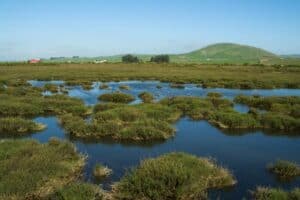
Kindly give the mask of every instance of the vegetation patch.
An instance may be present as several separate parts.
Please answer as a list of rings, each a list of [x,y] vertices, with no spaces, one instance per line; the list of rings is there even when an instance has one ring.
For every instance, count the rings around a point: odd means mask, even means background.
[[[0,199],[36,199],[43,198],[51,194],[55,191],[72,182],[79,177],[83,168],[85,160],[83,156],[78,154],[74,146],[68,142],[63,142],[53,138],[49,143],[41,144],[34,140],[0,140],[0,175],[1,179],[0,184]]]
[[[270,172],[273,173],[281,179],[290,179],[295,177],[300,176],[300,166],[296,163],[295,163],[288,161],[283,160],[279,160],[272,164],[271,164],[267,167]]]
[[[261,187],[257,187],[256,190],[251,192],[252,194],[253,199],[258,200],[296,200],[300,199],[300,188],[296,188],[289,192],[285,191],[281,189],[273,188]]]
[[[23,135],[27,133],[29,133],[41,131],[46,128],[46,125],[40,124],[41,123],[36,123],[30,120],[21,118],[19,117],[9,117],[5,118],[0,118],[0,134],[9,135]]]
[[[46,84],[45,84],[43,88],[44,88],[44,91],[49,91],[53,93],[57,93],[59,90],[57,85],[48,83]]]
[[[120,84],[119,89],[124,90],[130,90],[130,87],[127,85],[121,85]]]
[[[49,195],[50,196],[46,199],[53,200],[102,200],[106,199],[106,195],[103,190],[101,190],[99,186],[91,184],[78,182],[74,182],[74,183],[69,184],[62,188],[58,190],[53,194]]]
[[[268,129],[272,129],[289,131],[293,131],[300,130],[300,97],[291,96],[283,97],[275,97],[277,96],[269,97],[251,96],[247,96],[239,95],[234,100],[235,102],[245,104],[252,108],[261,109],[269,112],[263,113],[255,113],[257,119],[261,124],[262,127]]]
[[[199,158],[195,156],[182,153],[169,153],[153,159],[147,159],[141,162],[138,167],[128,172],[114,187],[113,194],[116,199],[159,199],[163,200],[174,199],[180,199],[184,200],[195,199],[203,199],[207,197],[207,189],[220,188],[234,185],[236,182],[232,175],[228,170],[218,166],[212,160],[204,158]]]
[[[104,178],[111,175],[112,173],[112,169],[108,168],[108,167],[101,164],[98,164],[94,167],[93,172],[94,177],[95,177],[99,179]]]
[[[99,88],[100,89],[108,89],[109,87],[110,86],[104,83],[100,85]]]
[[[147,92],[143,92],[138,95],[140,99],[143,99],[141,100],[145,103],[151,103],[154,99],[154,97],[151,93]]]
[[[171,124],[181,116],[181,112],[167,106],[159,104],[141,104],[137,105],[115,104],[101,104],[96,106],[91,123],[86,123],[82,117],[69,114],[60,117],[62,124],[69,134],[77,138],[94,139],[108,137],[118,140],[162,140],[173,136],[175,131]]]
[[[184,84],[178,83],[171,83],[170,86],[171,88],[184,89],[185,88]]]
[[[131,96],[133,95],[117,92],[113,93],[111,93],[103,94],[99,96],[99,100],[103,101],[104,102],[122,103],[129,103],[135,100],[134,96]]]

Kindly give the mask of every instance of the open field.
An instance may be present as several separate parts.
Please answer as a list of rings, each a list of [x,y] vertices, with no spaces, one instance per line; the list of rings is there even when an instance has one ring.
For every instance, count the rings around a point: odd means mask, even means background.
[[[138,80],[156,80],[174,82],[189,82],[203,84],[204,87],[214,87],[237,88],[247,89],[250,88],[272,88],[276,87],[287,88],[300,88],[300,68],[296,67],[246,66],[226,66],[208,65],[186,64],[153,64],[149,63],[139,64],[124,64],[120,63],[110,64],[64,64],[46,65],[41,63],[32,65],[28,64],[4,66],[0,66],[0,83],[8,84],[13,84],[17,79],[28,80],[36,79],[41,80],[64,80],[68,82],[76,83],[98,81]]]

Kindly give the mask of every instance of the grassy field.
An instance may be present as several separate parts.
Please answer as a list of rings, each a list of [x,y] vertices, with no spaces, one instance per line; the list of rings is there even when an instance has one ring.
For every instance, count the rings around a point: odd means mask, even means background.
[[[89,84],[93,81],[108,81],[131,80],[157,80],[181,83],[184,82],[190,82],[202,84],[205,87],[247,88],[272,88],[276,87],[289,88],[300,88],[300,68],[296,67],[277,67],[255,66],[226,66],[208,65],[186,64],[153,64],[149,63],[133,64],[126,64],[117,63],[113,64],[66,64],[46,65],[42,64],[32,65],[28,64],[6,65],[0,65],[0,84],[15,85],[24,80],[38,79],[39,80],[64,80],[73,84],[80,83]]]

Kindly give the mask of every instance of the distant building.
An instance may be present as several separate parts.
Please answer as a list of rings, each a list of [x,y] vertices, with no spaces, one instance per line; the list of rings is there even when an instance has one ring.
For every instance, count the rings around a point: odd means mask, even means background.
[[[32,59],[28,61],[30,64],[38,63],[42,61],[39,59]]]

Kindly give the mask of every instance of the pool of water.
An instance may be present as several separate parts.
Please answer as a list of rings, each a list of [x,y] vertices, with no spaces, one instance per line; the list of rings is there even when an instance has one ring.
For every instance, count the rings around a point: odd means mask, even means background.
[[[126,170],[139,164],[140,160],[150,157],[155,157],[165,153],[175,151],[191,153],[198,156],[209,157],[216,159],[217,163],[230,169],[236,178],[238,182],[236,186],[222,190],[212,191],[209,194],[212,199],[241,199],[249,196],[249,190],[253,190],[257,186],[264,186],[281,187],[285,189],[290,189],[300,185],[300,178],[294,180],[290,182],[281,182],[266,170],[266,165],[279,159],[289,160],[300,163],[300,133],[289,137],[286,133],[276,134],[271,132],[257,131],[249,131],[245,130],[236,132],[232,131],[222,131],[213,126],[206,121],[193,121],[187,118],[182,118],[174,125],[177,130],[175,137],[162,142],[148,143],[123,143],[111,141],[102,141],[100,142],[75,140],[69,137],[60,126],[56,117],[39,117],[34,120],[47,125],[47,129],[39,133],[33,134],[27,137],[36,139],[42,142],[47,142],[50,137],[56,137],[69,140],[73,142],[81,153],[88,155],[87,162],[84,172],[85,181],[102,184],[105,189],[110,189],[111,184],[119,180],[124,174]],[[83,90],[80,86],[68,87],[69,95],[83,99],[87,105],[92,105],[98,102],[97,98],[100,94],[118,90],[120,85],[127,85],[132,89],[123,91],[137,96],[141,91],[147,91],[153,93],[158,100],[164,97],[183,95],[192,96],[205,96],[209,92],[220,92],[227,98],[231,99],[240,94],[250,95],[257,94],[263,96],[284,96],[289,95],[300,96],[300,90],[285,89],[265,90],[213,89],[204,89],[191,84],[186,84],[184,89],[180,89],[170,88],[169,83],[129,81],[131,82],[109,82],[110,90],[104,90],[99,89],[100,83],[94,83],[92,90]],[[114,170],[112,175],[100,183],[92,177],[92,169],[98,161]],[[239,104],[235,104],[235,109],[241,112],[248,112],[249,108]],[[41,87],[44,82],[31,82],[33,86]],[[163,86],[158,90],[157,85]],[[135,104],[140,102],[140,100],[136,100]],[[56,84],[63,84],[62,81]]]
[[[70,96],[82,99],[87,105],[93,105],[99,102],[97,98],[102,94],[107,93],[118,91],[134,95],[137,99],[132,103],[138,103],[142,101],[137,96],[142,92],[146,91],[153,94],[156,100],[161,99],[165,97],[180,96],[191,96],[204,97],[210,92],[217,92],[223,94],[224,98],[232,99],[236,96],[241,94],[246,95],[275,96],[300,96],[300,89],[254,89],[246,90],[236,89],[214,88],[205,88],[199,87],[194,84],[184,84],[184,88],[181,89],[177,88],[172,88],[169,83],[164,83],[157,81],[125,81],[121,82],[109,82],[105,83],[110,87],[107,89],[99,89],[99,86],[103,83],[99,82],[94,82],[91,90],[85,90],[80,86],[64,86],[68,92],[69,96]],[[64,85],[64,81],[38,81],[32,80],[28,82],[35,87],[41,87],[48,83],[59,85]],[[125,85],[130,86],[130,90],[120,90],[118,86]],[[51,95],[51,92],[46,91],[44,94]]]

